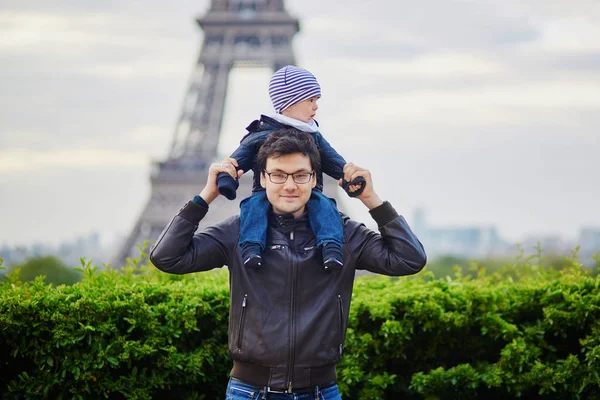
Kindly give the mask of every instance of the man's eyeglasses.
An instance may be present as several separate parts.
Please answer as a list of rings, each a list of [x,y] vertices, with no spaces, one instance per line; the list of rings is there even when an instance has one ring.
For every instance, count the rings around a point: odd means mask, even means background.
[[[277,172],[270,173],[265,170],[262,171],[268,175],[271,182],[277,184],[282,184],[286,182],[289,176],[292,176],[294,183],[299,184],[304,184],[309,183],[311,179],[315,172],[313,171],[309,173],[305,172],[301,172],[293,174],[289,174],[285,173]]]

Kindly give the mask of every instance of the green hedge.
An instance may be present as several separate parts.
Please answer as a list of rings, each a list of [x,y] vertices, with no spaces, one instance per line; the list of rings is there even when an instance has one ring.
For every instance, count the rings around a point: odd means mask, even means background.
[[[405,278],[367,277],[356,280],[344,357],[338,368],[338,383],[345,399],[390,399],[503,398],[600,399],[600,278],[591,276],[574,258],[563,271],[541,268],[530,262],[518,262],[488,276],[480,266],[474,266],[475,278],[457,273],[453,278],[437,279],[427,272]],[[228,276],[226,270],[183,276],[166,275],[150,267],[129,267],[122,271],[98,271],[87,263],[82,281],[72,286],[47,286],[41,278],[25,284],[13,273],[0,285],[0,398],[212,399],[223,398],[231,362],[227,350],[228,302]]]
[[[0,291],[0,398],[82,398],[177,399],[181,398],[212,399],[217,392],[222,392],[230,364],[226,343],[229,299],[225,276],[212,274],[185,279],[156,272],[137,274],[130,268],[124,273],[109,271],[98,273],[88,266],[82,281],[73,286],[47,287],[40,278],[32,283],[5,282]]]
[[[361,399],[383,398],[387,399],[404,398],[534,398],[587,399],[600,398],[600,359],[600,304],[599,279],[580,275],[572,275],[551,279],[529,279],[520,281],[470,280],[447,280],[424,283],[414,280],[393,282],[387,278],[357,282],[346,346],[348,350],[341,364],[339,383],[345,393]]]

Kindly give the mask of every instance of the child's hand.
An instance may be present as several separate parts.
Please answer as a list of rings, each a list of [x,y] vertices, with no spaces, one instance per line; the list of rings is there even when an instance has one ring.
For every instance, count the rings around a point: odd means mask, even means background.
[[[356,197],[360,196],[366,185],[365,179],[361,175],[350,182],[344,181],[342,186],[346,191],[350,197]]]
[[[359,184],[355,184],[357,185],[350,184],[347,186],[348,190],[350,193],[354,193],[361,189],[363,186],[363,184],[361,183]]]
[[[344,180],[351,182],[358,178],[364,179],[363,192],[356,196],[359,199],[370,209],[378,206],[382,204],[382,201],[374,190],[370,171],[355,165],[351,162],[344,165],[344,178],[339,180],[339,185],[342,186]],[[361,185],[355,185],[349,185],[350,190],[355,192],[361,188]]]
[[[210,166],[207,179],[207,183],[199,195],[209,204],[217,197],[219,196],[219,192],[217,182],[217,178],[220,173],[226,173],[231,175],[235,179],[236,179],[242,176],[244,172],[243,170],[236,170],[237,162],[234,158],[227,158],[219,163],[214,163]]]
[[[357,197],[361,195],[363,191],[367,184],[364,177],[360,176],[356,176],[352,181],[346,180],[344,176],[344,178],[341,186],[347,193],[351,197]]]

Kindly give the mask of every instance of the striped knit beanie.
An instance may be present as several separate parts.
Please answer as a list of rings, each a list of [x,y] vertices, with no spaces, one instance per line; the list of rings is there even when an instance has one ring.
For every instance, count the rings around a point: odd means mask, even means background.
[[[320,86],[315,77],[309,71],[292,65],[288,65],[276,71],[270,81],[269,88],[269,94],[276,113],[280,113],[284,110],[293,105],[304,100],[314,97],[321,97],[321,91]]]

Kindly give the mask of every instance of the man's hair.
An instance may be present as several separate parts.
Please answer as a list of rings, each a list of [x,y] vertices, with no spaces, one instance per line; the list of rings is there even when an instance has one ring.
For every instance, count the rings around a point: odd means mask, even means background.
[[[300,153],[308,157],[310,161],[312,169],[319,174],[321,169],[321,160],[319,151],[313,138],[309,133],[302,132],[294,128],[285,128],[269,134],[258,152],[257,161],[258,167],[261,172],[266,168],[267,159],[272,158],[276,158],[289,154]]]

